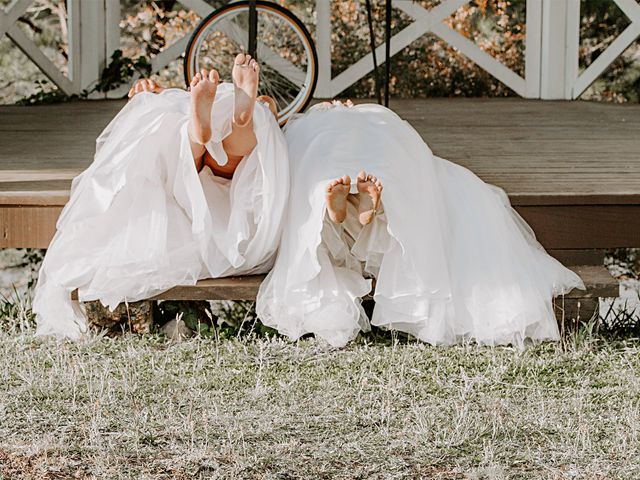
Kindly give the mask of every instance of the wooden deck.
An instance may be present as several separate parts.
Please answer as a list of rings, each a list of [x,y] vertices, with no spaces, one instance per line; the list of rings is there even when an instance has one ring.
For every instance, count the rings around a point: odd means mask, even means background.
[[[468,167],[486,181],[504,187],[516,208],[535,230],[542,244],[566,263],[597,263],[603,248],[640,246],[640,129],[640,105],[619,105],[585,102],[557,102],[514,99],[428,99],[424,100],[394,100],[390,106],[417,129],[437,155]],[[0,217],[2,228],[0,247],[46,247],[55,231],[55,221],[67,199],[70,180],[92,162],[96,136],[123,105],[123,101],[94,101],[32,107],[0,106]]]

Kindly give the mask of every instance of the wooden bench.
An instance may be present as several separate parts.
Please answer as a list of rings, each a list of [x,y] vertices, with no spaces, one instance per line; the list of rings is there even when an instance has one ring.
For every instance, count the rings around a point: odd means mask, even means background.
[[[125,320],[132,325],[133,330],[140,332],[148,332],[154,322],[154,313],[153,302],[159,300],[188,301],[223,300],[255,300],[264,275],[233,277],[201,280],[192,286],[177,286],[147,300],[121,305],[112,313],[98,302],[87,302],[89,321],[100,326],[115,325]],[[554,309],[559,323],[566,327],[592,318],[599,310],[599,298],[617,297],[619,292],[618,282],[612,277],[604,266],[573,266],[572,268],[583,280],[587,289],[584,291],[575,289],[568,294],[554,299]],[[72,298],[77,299],[77,291],[73,291]]]

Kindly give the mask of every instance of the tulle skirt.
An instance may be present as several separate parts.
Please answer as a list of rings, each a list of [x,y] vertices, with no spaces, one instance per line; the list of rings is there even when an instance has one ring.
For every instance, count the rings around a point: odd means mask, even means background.
[[[285,130],[291,167],[290,207],[285,221],[280,251],[274,266],[259,290],[256,309],[262,321],[294,339],[310,332],[336,346],[343,346],[371,324],[408,333],[437,346],[472,340],[487,345],[508,344],[522,346],[526,340],[558,340],[559,334],[551,299],[576,287],[584,288],[580,278],[546,253],[529,227],[511,206],[504,191],[483,181],[467,169],[433,155],[416,131],[405,121],[386,108],[371,104],[348,107],[339,103],[331,107],[320,105],[289,122]],[[348,174],[353,180],[361,169],[373,174],[383,181],[382,210],[367,227],[359,227],[352,211],[344,224],[335,225],[326,218],[325,187],[330,180]],[[371,277],[375,277],[375,308],[371,319],[366,317],[360,299],[372,290]]]
[[[289,168],[286,142],[278,124],[266,105],[257,103],[254,113],[254,129],[258,142],[253,152],[242,160],[231,181],[217,176],[206,166],[200,173],[196,171],[187,133],[190,110],[190,93],[177,89],[169,89],[159,94],[138,93],[117,115],[99,136],[93,163],[72,181],[70,197],[57,222],[57,231],[47,250],[35,290],[33,306],[37,322],[36,334],[79,339],[88,329],[81,303],[71,300],[70,293],[77,288],[80,301],[99,300],[112,310],[121,302],[144,299],[179,285],[192,285],[202,278],[267,272],[273,264],[288,196]],[[224,83],[219,86],[212,112],[213,135],[206,147],[219,164],[227,161],[221,141],[230,134],[233,111],[233,85]]]

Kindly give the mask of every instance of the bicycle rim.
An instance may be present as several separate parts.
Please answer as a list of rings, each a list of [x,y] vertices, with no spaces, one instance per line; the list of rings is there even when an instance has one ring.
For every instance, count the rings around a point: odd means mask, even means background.
[[[259,94],[270,96],[276,101],[280,125],[284,124],[294,114],[303,110],[311,100],[317,79],[317,57],[313,43],[307,30],[297,17],[278,5],[267,2],[257,2],[258,30],[258,56],[261,66]],[[231,81],[231,71],[233,64],[233,59],[238,52],[246,50],[248,38],[248,2],[238,2],[223,7],[205,18],[192,37],[185,55],[185,80],[189,83],[194,74],[201,69],[217,69],[223,81]]]

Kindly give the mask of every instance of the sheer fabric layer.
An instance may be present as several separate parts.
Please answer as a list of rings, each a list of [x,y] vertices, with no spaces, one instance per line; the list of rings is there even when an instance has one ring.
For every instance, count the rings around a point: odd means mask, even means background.
[[[336,346],[343,346],[369,324],[360,306],[360,298],[370,292],[370,282],[362,277],[362,264],[377,276],[372,324],[407,332],[431,344],[450,344],[472,339],[481,344],[523,344],[527,337],[535,341],[560,338],[551,302],[553,296],[577,287],[584,288],[579,277],[548,255],[537,241],[532,231],[512,208],[503,190],[485,183],[467,169],[435,156],[414,129],[389,109],[376,105],[359,105],[351,108],[338,104],[330,108],[319,107],[291,121],[284,132],[289,146],[292,182],[290,203],[279,254],[274,267],[261,287],[256,307],[262,321],[295,339],[310,332]],[[348,174],[353,179],[363,169],[383,180],[384,216],[363,229],[352,247],[336,234],[328,235],[325,213],[325,187],[330,180]],[[342,248],[363,263],[359,266],[337,260],[331,251]]]
[[[99,136],[93,163],[72,181],[70,197],[57,222],[57,231],[47,250],[36,287],[33,305],[38,325],[36,334],[79,339],[87,330],[86,318],[80,304],[70,300],[70,292],[78,287],[80,301],[99,300],[112,310],[121,302],[144,299],[178,285],[192,285],[202,278],[267,272],[272,265],[279,240],[288,193],[289,180],[287,147],[278,123],[265,105],[257,104],[254,113],[254,130],[259,144],[240,164],[231,181],[215,176],[207,166],[197,174],[186,131],[191,109],[189,92],[170,88],[160,94],[139,93],[123,108]],[[219,164],[227,163],[221,141],[231,133],[233,105],[233,85],[224,83],[219,86],[212,112],[213,137],[206,147]]]

